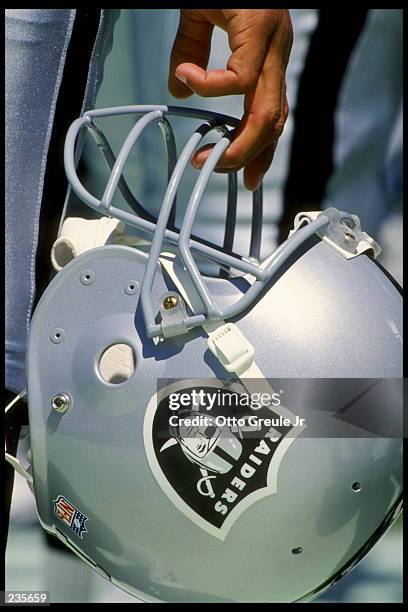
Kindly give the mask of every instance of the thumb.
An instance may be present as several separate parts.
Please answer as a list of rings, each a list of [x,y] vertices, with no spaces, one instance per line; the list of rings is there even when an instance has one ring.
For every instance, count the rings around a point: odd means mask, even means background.
[[[176,97],[181,98],[189,97],[193,92],[185,83],[176,76],[178,66],[184,63],[192,63],[205,70],[208,63],[211,47],[211,41],[213,29],[213,25],[204,19],[192,18],[181,9],[178,29],[171,53],[169,70],[168,87],[171,94]]]

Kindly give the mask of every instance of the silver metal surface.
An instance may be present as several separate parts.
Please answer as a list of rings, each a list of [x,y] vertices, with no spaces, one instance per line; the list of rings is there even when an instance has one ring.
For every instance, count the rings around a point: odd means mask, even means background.
[[[67,265],[54,279],[40,301],[31,324],[28,352],[28,387],[34,483],[39,516],[44,527],[53,533],[57,527],[75,549],[123,587],[149,601],[229,602],[292,601],[308,596],[331,582],[369,550],[395,514],[402,488],[401,442],[398,438],[356,437],[356,427],[344,422],[343,438],[309,438],[301,435],[287,452],[279,468],[278,492],[253,504],[241,516],[223,542],[211,536],[180,512],[158,486],[147,461],[142,432],[145,409],[157,390],[157,378],[228,378],[208,349],[205,335],[199,329],[155,344],[146,334],[138,293],[127,295],[123,290],[130,278],[142,281],[148,256],[129,247],[106,246],[85,253]],[[269,281],[256,302],[235,320],[250,343],[256,347],[255,359],[266,377],[281,378],[284,392],[290,392],[290,378],[400,377],[402,337],[401,297],[393,284],[366,254],[348,260],[320,240],[295,260],[279,277]],[[116,386],[102,381],[97,364],[106,347],[118,343],[131,345],[136,357],[135,373],[125,382]],[[61,494],[87,516],[87,534],[80,540],[55,517],[52,503]],[[237,292],[245,291],[245,280],[237,286],[232,279],[207,278],[207,286],[223,309],[235,301]],[[157,268],[151,298],[159,310],[164,294],[175,289]],[[48,400],[63,389],[72,394],[73,406],[64,416],[56,414]],[[96,281],[88,287],[80,282],[80,270],[93,269]],[[55,328],[66,330],[65,342],[56,345],[48,339]],[[373,419],[388,410],[387,406],[373,405]],[[351,486],[360,481],[363,487],[357,493]],[[302,554],[293,554],[291,550],[302,547]]]
[[[51,403],[52,408],[57,412],[62,414],[66,412],[70,406],[70,399],[67,393],[59,393],[52,398]]]

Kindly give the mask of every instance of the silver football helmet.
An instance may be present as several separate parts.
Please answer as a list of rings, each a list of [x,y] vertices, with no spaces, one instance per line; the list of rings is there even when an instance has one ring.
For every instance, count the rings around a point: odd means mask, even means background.
[[[66,138],[64,167],[73,192],[103,220],[66,219],[52,253],[57,273],[37,306],[30,328],[28,350],[28,395],[33,486],[41,525],[112,582],[148,602],[290,602],[312,598],[339,579],[360,560],[396,518],[401,504],[401,397],[398,382],[402,375],[402,328],[401,295],[393,279],[375,262],[380,246],[362,230],[357,216],[332,209],[298,214],[288,239],[264,261],[259,258],[262,224],[262,189],[254,193],[251,244],[248,254],[232,252],[237,185],[236,174],[228,175],[226,239],[222,248],[192,234],[196,214],[217,161],[228,146],[236,118],[196,110],[162,106],[127,106],[88,111],[71,125]],[[150,124],[158,124],[164,135],[169,159],[169,180],[157,221],[145,212],[123,177],[123,168],[137,139]],[[85,131],[96,141],[111,170],[102,198],[92,195],[84,186],[76,171]],[[179,229],[174,224],[177,191],[192,155],[203,138],[213,130],[219,138],[198,176]],[[98,123],[98,118],[127,114],[139,117],[115,157]],[[176,115],[202,120],[178,157],[169,117]],[[134,212],[126,212],[113,203],[118,189]],[[205,262],[212,262],[220,273],[204,275]]]

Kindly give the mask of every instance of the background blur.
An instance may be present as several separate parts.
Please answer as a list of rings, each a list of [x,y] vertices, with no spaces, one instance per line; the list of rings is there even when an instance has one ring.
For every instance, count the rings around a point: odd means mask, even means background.
[[[205,108],[237,116],[242,114],[242,100],[240,96],[206,99],[195,96],[185,101],[176,101],[167,91],[168,60],[178,23],[178,10],[156,10],[123,10],[115,30],[114,45],[105,65],[104,78],[96,106],[101,107],[122,104],[175,104]],[[134,598],[109,584],[68,551],[50,546],[37,521],[34,498],[18,474],[15,480],[6,568],[7,590],[50,590],[52,602],[136,602]],[[384,177],[373,179],[372,199],[362,196],[341,207],[337,200],[350,195],[342,189],[342,172],[336,174],[329,183],[327,199],[322,206],[333,204],[361,215],[362,227],[372,233],[384,248],[380,260],[402,285],[402,239],[401,194],[398,182],[399,145],[402,140],[402,123],[398,123],[398,112],[393,112],[397,119],[385,151],[392,162],[396,158],[396,177],[390,188],[391,197],[385,203],[378,184]],[[287,74],[288,101],[291,111],[273,163],[264,180],[264,206],[265,210],[263,244],[264,256],[276,247],[277,223],[282,212],[282,187],[286,175],[294,126],[293,118],[299,77],[317,19],[317,11],[313,9],[297,9],[291,11],[294,30],[294,44]],[[323,602],[402,602],[402,522],[400,519],[354,571],[316,601]],[[385,114],[398,107],[401,57],[398,53],[401,35],[399,10],[371,10],[361,44],[352,58],[357,71],[364,55],[364,46],[369,46],[377,81],[390,97],[381,99],[374,110],[380,114],[383,105]],[[164,189],[164,159],[157,135],[152,132],[135,152],[132,162],[126,169],[128,184],[134,185],[136,197],[152,212],[157,212]],[[219,202],[225,202],[225,177],[218,175],[212,179],[205,206],[198,219],[199,233],[217,242],[223,234],[222,219],[225,211]],[[88,188],[96,195],[107,178],[104,165],[91,147],[85,150],[84,172],[89,175]],[[239,197],[238,228],[234,250],[246,250],[250,220],[250,194],[241,188]],[[229,51],[225,34],[215,29],[210,67],[224,66]],[[129,126],[130,118],[120,125],[112,123],[103,126],[116,152]],[[362,121],[349,125],[340,111],[336,124],[340,134],[345,127],[355,133],[364,129]],[[176,132],[182,143],[191,132],[191,124],[179,124]],[[354,97],[351,86],[343,95],[343,111]],[[363,150],[368,160],[375,147],[372,142]],[[364,113],[370,115],[370,100],[362,101]],[[335,158],[340,161],[345,150],[339,146]],[[194,178],[193,171],[185,186],[188,191]],[[365,206],[371,206],[369,216]]]

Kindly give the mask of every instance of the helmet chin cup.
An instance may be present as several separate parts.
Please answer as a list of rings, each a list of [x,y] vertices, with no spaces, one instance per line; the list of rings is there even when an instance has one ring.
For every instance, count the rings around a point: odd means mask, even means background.
[[[186,333],[192,328],[225,320],[240,314],[254,302],[269,281],[281,270],[282,266],[312,235],[316,235],[347,258],[354,257],[370,249],[376,257],[380,253],[380,246],[360,228],[358,216],[330,208],[323,211],[298,213],[294,227],[285,243],[263,261],[259,262],[262,226],[262,185],[254,193],[250,253],[245,257],[227,252],[223,249],[194,238],[192,234],[194,222],[207,185],[220,158],[229,146],[233,131],[239,122],[236,118],[211,112],[180,107],[143,105],[139,106],[125,106],[87,111],[82,117],[73,122],[67,133],[64,154],[66,174],[73,190],[82,201],[101,214],[114,218],[153,237],[141,289],[140,300],[147,334],[150,338],[172,336]],[[157,220],[148,214],[132,194],[123,176],[123,169],[136,142],[145,129],[152,124],[158,124],[162,132],[167,150],[168,166],[168,184]],[[152,300],[152,289],[161,254],[166,250],[166,245],[172,245],[188,277],[188,284],[199,297],[199,311],[189,314],[179,306],[176,313],[165,312],[161,323],[157,323],[157,307]],[[239,299],[223,308],[216,304],[196,263],[193,252],[220,265],[254,277],[253,282]],[[87,129],[105,157],[111,171],[102,197],[98,199],[85,189],[76,173],[76,163],[80,157],[82,141],[78,136],[83,129]],[[180,230],[169,228],[172,210],[174,215],[178,187],[194,153],[205,136],[214,129],[221,135],[200,171],[189,200]],[[141,115],[124,141],[116,158],[113,153],[102,131],[94,122],[99,118],[128,114]],[[173,130],[166,116],[181,116],[205,120],[196,129],[185,145],[178,158]],[[237,183],[236,172],[229,173],[227,210],[234,219],[237,198]],[[118,188],[135,213],[128,213],[114,206],[112,200]],[[230,232],[231,220],[227,218],[226,232]],[[226,235],[225,243],[231,243],[230,235]]]

